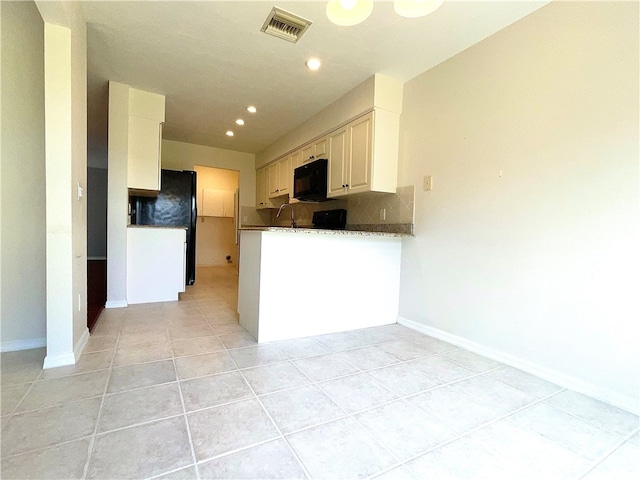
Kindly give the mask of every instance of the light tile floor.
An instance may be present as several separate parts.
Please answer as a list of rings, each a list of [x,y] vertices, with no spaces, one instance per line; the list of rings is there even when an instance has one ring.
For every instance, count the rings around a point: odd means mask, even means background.
[[[237,478],[524,479],[640,479],[639,417],[398,325],[387,326],[258,346],[236,321],[237,278],[231,268],[211,268],[198,271],[198,286],[190,287],[180,302],[134,306],[104,312],[77,366],[42,371],[43,349],[2,354],[1,475],[2,479]]]

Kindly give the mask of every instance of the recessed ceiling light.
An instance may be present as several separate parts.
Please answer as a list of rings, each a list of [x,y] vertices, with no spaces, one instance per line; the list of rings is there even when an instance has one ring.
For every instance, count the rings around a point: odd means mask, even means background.
[[[237,119],[235,122],[236,124],[241,126],[245,124],[244,120],[242,119]]]
[[[313,71],[317,71],[322,63],[317,59],[315,58],[310,58],[305,64],[309,69]]]
[[[226,135],[230,137],[233,137],[234,136],[234,132],[230,130],[226,132]]]
[[[248,106],[247,109],[250,113],[256,113],[257,110],[255,106]]]

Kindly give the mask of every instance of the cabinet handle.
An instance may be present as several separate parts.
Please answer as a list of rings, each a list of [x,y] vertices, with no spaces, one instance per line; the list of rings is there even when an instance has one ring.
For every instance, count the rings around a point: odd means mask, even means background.
[[[348,188],[349,188],[349,184],[346,184],[345,187]]]

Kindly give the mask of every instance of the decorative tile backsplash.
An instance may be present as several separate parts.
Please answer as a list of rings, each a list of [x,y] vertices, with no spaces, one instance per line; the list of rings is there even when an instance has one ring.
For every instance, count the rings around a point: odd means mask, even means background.
[[[347,219],[348,225],[372,224],[375,225],[414,223],[414,186],[398,187],[396,194],[371,193],[359,195],[348,199],[346,208],[348,212]],[[385,219],[381,221],[381,210],[385,210]]]
[[[414,202],[415,186],[406,186],[398,188],[395,194],[375,193],[370,193],[319,203],[311,203],[301,202],[293,204],[295,222],[300,227],[310,227],[312,223],[312,216],[315,211],[343,208],[347,210],[347,229],[370,231],[381,231],[399,233],[412,233],[414,220]],[[241,217],[247,217],[247,221],[243,221],[243,225],[270,226],[290,226],[290,212],[288,208],[283,211],[280,218],[276,218],[277,210],[257,210],[251,207],[241,207]],[[381,221],[381,212],[384,208],[385,214],[385,219]]]

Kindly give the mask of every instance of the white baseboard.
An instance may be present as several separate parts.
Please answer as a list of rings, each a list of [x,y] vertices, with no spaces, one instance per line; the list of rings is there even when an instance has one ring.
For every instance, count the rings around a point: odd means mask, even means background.
[[[107,301],[105,305],[105,308],[109,309],[110,308],[123,308],[128,306],[128,305],[127,301]]]
[[[47,355],[44,360],[43,368],[46,369],[59,367],[63,366],[74,365],[79,359],[90,337],[88,328],[85,328],[84,332],[76,344],[73,352],[55,356]]]
[[[73,351],[65,354],[55,356],[47,355],[44,360],[43,368],[46,369],[59,367],[63,366],[74,365],[76,361]]]
[[[90,337],[89,329],[86,327],[81,337],[74,347],[74,354],[75,362],[78,361]]]
[[[46,337],[39,338],[29,339],[24,340],[6,341],[0,343],[0,352],[7,352],[23,350],[46,347]]]
[[[502,351],[491,348],[473,341],[424,324],[413,321],[402,317],[398,317],[398,323],[412,329],[433,337],[461,347],[478,354],[516,368],[563,387],[602,401],[635,414],[640,414],[640,401],[636,398],[630,397],[600,386],[586,382],[580,379],[540,365]]]

